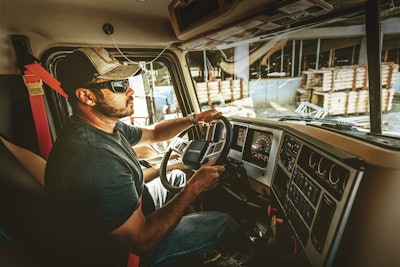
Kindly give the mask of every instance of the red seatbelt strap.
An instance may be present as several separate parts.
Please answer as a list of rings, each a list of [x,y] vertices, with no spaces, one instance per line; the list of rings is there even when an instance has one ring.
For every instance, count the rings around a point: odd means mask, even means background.
[[[129,253],[127,265],[127,267],[139,267],[140,263],[140,257],[138,255],[131,253]],[[139,207],[141,210],[142,206],[142,197],[140,197],[140,207]]]
[[[140,265],[140,257],[138,255],[131,253],[129,253],[127,265],[127,267],[139,267]]]
[[[44,100],[44,96],[43,83],[44,82],[50,87],[63,96],[67,98],[67,95],[60,86],[60,82],[59,82],[45,69],[38,63],[32,63],[24,66],[27,70],[24,71],[23,79],[28,90],[30,103],[36,130],[37,137],[40,151],[41,155],[46,159],[47,159],[51,149],[52,143],[46,111]]]

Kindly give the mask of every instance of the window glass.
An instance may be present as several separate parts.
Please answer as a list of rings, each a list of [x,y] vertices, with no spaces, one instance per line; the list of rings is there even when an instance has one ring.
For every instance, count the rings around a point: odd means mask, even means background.
[[[141,75],[134,76],[129,79],[131,88],[134,90],[134,111],[132,115],[121,119],[124,123],[140,126],[147,126],[164,120],[176,118],[182,116],[171,80],[170,74],[168,68],[164,63],[159,61],[151,62],[140,61],[139,63],[143,70]],[[168,148],[168,142],[161,142],[151,145],[157,152],[162,153]]]
[[[123,122],[139,126],[144,126],[153,124],[162,121],[166,119],[170,119],[182,116],[176,97],[167,66],[161,62],[151,62],[147,63],[142,61],[140,64],[143,70],[141,75],[134,76],[129,79],[130,83],[130,87],[134,90],[134,112],[131,116],[121,119]]]
[[[296,34],[296,38],[291,38],[289,34],[286,39],[281,36],[262,40],[255,38],[235,44],[225,44],[202,51],[189,51],[187,57],[199,103],[204,110],[215,105],[227,116],[234,115],[247,117],[268,118],[297,117],[301,116],[316,119],[327,119],[355,125],[359,131],[370,132],[368,73],[365,33],[347,30],[347,26],[343,26],[344,37],[329,36],[330,30],[328,25],[324,29],[325,36],[314,35],[313,39],[311,29],[303,29],[308,37],[301,40],[301,31]],[[400,136],[400,106],[399,102],[400,90],[399,74],[400,50],[400,31],[387,33],[383,32],[382,47],[382,132],[386,135]]]

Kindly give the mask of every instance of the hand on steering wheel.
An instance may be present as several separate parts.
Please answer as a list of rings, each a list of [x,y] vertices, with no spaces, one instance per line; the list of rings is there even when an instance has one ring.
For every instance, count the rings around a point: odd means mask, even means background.
[[[203,136],[202,140],[186,140],[181,137],[187,132],[187,130],[179,134],[171,143],[168,149],[164,154],[160,168],[160,179],[164,187],[168,190],[175,193],[180,191],[181,187],[172,186],[168,181],[166,177],[167,163],[172,152],[176,153],[180,156],[185,167],[189,169],[196,170],[200,168],[204,164],[213,159],[216,159],[216,165],[221,165],[226,158],[230,148],[232,140],[232,129],[229,120],[223,116],[218,119],[212,121],[204,126],[202,136]]]

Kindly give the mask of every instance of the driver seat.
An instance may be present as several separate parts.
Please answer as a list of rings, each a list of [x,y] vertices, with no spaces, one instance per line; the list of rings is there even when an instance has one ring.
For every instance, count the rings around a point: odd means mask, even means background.
[[[46,251],[49,247],[51,234],[49,230],[55,228],[48,224],[47,215],[45,205],[45,194],[43,184],[44,171],[46,162],[44,159],[37,155],[8,141],[0,135],[0,211],[2,215],[2,219],[0,223],[0,242],[3,248],[11,252],[12,258],[9,258],[4,266],[15,266],[9,263],[13,262],[17,266],[38,266],[43,265],[48,260]],[[3,266],[3,258],[0,264]]]
[[[61,241],[54,239],[52,229],[56,231],[55,226],[50,224],[51,220],[46,208],[44,185],[44,175],[46,164],[46,160],[34,153],[12,143],[0,136],[0,211],[2,215],[2,219],[0,223],[0,243],[1,255],[5,254],[5,257],[0,257],[0,266],[30,267],[49,266],[57,266],[58,259],[50,255],[55,245]],[[131,253],[126,267],[139,267],[139,257]]]

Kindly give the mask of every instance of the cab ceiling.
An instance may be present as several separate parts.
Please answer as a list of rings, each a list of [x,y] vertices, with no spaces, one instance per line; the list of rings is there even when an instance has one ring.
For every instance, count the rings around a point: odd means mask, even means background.
[[[163,48],[173,43],[182,42],[182,38],[178,39],[171,24],[168,7],[172,0],[149,0],[142,2],[134,0],[91,0],[85,1],[77,0],[0,0],[0,50],[2,55],[6,55],[0,63],[0,73],[17,73],[18,71],[15,67],[15,57],[10,35],[25,35],[29,38],[34,57],[40,58],[45,51],[56,46],[99,46],[112,47],[114,41],[120,47],[126,47],[130,48],[141,47]],[[272,0],[237,0],[234,10],[212,22],[207,30],[213,30],[251,15],[278,1]],[[103,26],[106,22],[113,25],[114,31],[111,37],[103,32]],[[206,29],[198,29],[190,37],[203,34]],[[360,0],[326,0],[337,2],[360,2]]]
[[[50,48],[57,46],[88,46],[95,45],[113,47],[113,41],[108,35],[103,32],[103,24],[110,23],[114,28],[113,39],[121,47],[148,47],[163,48],[178,41],[170,22],[168,7],[171,0],[149,0],[142,2],[134,0],[92,0],[86,1],[74,0],[0,0],[0,51],[8,56],[0,64],[0,73],[16,72],[14,65],[15,58],[10,35],[25,35],[29,38],[34,56],[40,58],[43,53]],[[272,0],[253,0],[249,1],[239,0],[237,7],[230,15],[234,17],[247,14]]]

